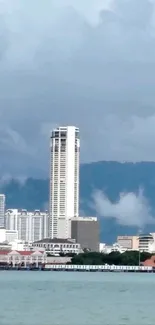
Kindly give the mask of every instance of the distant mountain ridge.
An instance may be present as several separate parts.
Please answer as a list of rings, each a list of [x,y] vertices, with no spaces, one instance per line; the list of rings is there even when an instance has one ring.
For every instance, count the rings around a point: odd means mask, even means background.
[[[139,188],[142,187],[144,191],[145,196],[148,200],[153,211],[155,211],[155,162],[124,163],[103,161],[94,163],[82,164],[80,167],[80,209],[82,214],[89,215],[94,215],[94,212],[91,206],[92,196],[93,191],[96,189],[104,190],[107,196],[113,201],[118,200],[120,192],[138,192]],[[0,189],[2,193],[6,194],[6,204],[7,208],[21,208],[30,210],[39,209],[43,210],[48,209],[49,185],[49,179],[38,179],[28,178],[25,183],[21,183],[17,180],[13,179],[8,182],[1,184]],[[101,226],[101,241],[107,242],[111,242],[115,241],[118,234],[129,234],[137,232],[136,227],[125,227],[117,224],[115,220],[102,218],[100,222]],[[155,226],[146,226],[144,231],[155,231]]]

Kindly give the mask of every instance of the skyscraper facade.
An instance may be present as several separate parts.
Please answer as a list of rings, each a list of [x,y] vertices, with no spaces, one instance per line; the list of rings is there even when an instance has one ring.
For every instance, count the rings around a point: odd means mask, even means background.
[[[4,226],[5,212],[5,195],[4,194],[0,194],[0,228],[3,228]]]
[[[50,214],[49,221],[49,234],[51,238],[71,238],[71,218],[79,216],[79,168],[80,148],[79,129],[74,126],[68,126],[66,127],[60,127],[52,131],[50,145],[50,196],[49,203],[50,201],[49,214]]]
[[[82,249],[87,249],[91,251],[99,251],[99,223],[97,218],[95,217],[80,217],[76,218],[73,218],[71,222],[71,235],[73,239],[74,239],[80,244]]]

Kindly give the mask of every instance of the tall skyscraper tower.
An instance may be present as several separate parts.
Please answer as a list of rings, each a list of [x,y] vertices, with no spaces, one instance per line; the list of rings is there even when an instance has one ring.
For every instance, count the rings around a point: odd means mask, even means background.
[[[71,218],[79,216],[79,164],[80,150],[79,129],[74,126],[68,126],[66,127],[60,127],[52,131],[50,145],[50,204],[49,211],[50,215],[49,220],[49,234],[51,238],[71,238]]]
[[[5,195],[4,194],[0,194],[0,228],[3,228],[4,227],[5,219]]]

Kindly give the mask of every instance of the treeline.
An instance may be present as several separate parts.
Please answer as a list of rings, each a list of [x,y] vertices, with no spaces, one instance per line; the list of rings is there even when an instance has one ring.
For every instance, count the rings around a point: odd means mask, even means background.
[[[72,258],[71,264],[82,265],[106,265],[104,264],[113,265],[139,265],[139,261],[141,263],[152,256],[152,255],[146,252],[139,253],[138,251],[127,251],[123,253],[122,254],[118,252],[112,252],[109,254],[100,253],[96,252],[89,252],[81,253],[77,255],[74,255]]]

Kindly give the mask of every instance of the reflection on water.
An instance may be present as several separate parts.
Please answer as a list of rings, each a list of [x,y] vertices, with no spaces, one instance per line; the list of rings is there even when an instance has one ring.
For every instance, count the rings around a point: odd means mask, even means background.
[[[0,306],[0,325],[101,325],[155,325],[154,301],[155,289],[155,274],[102,273],[56,272],[38,272],[0,271],[0,291],[1,295]]]

